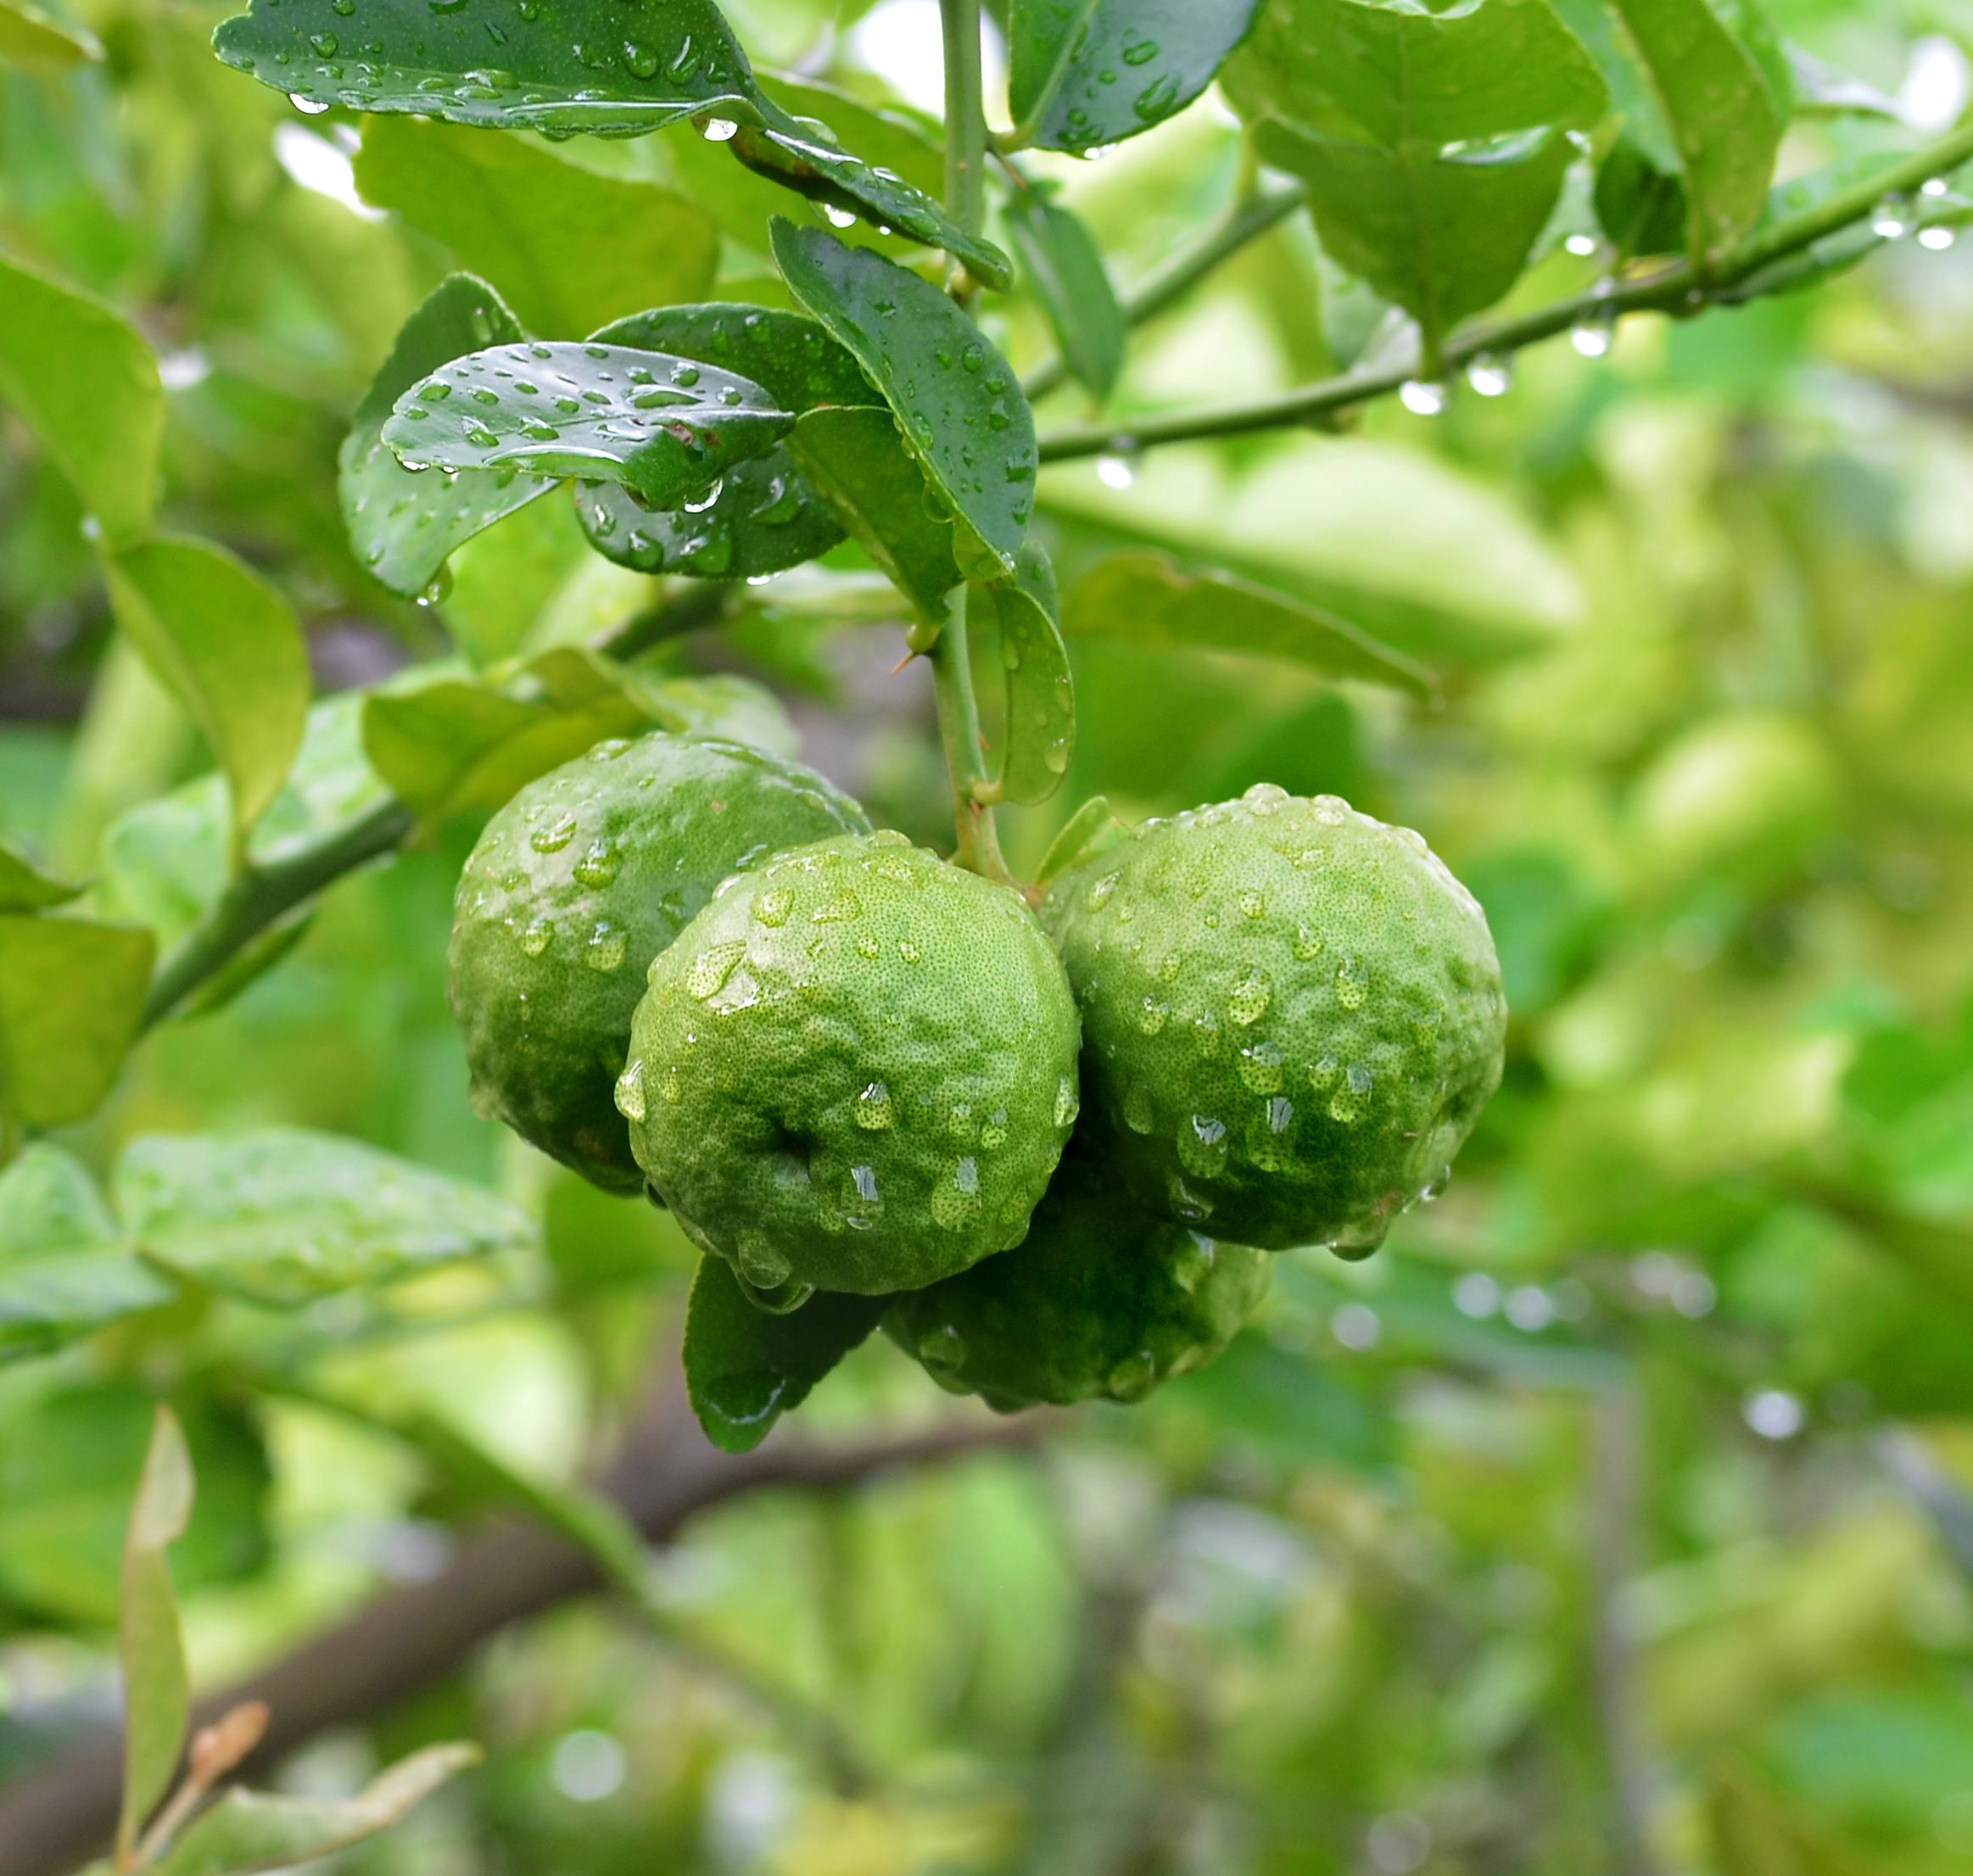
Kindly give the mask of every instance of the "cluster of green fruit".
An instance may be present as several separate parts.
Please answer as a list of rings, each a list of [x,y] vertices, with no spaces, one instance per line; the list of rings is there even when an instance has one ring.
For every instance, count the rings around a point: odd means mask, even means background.
[[[763,1312],[799,1311],[820,1291],[856,1299],[943,1386],[1006,1408],[1102,1396],[1126,1402],[1214,1357],[1250,1312],[1266,1281],[1266,1251],[1311,1242],[1367,1255],[1400,1209],[1434,1192],[1499,1078],[1506,1013],[1495,954],[1481,909],[1414,833],[1275,788],[1090,841],[1040,905],[871,825],[857,803],[802,766],[730,742],[663,734],[604,744],[525,789],[490,823],[461,878],[449,980],[481,1108],[601,1186],[660,1202]]]

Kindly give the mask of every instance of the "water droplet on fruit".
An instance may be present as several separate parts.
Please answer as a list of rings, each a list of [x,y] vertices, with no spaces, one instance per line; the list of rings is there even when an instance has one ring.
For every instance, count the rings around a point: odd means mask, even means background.
[[[604,838],[594,841],[573,870],[575,879],[582,884],[595,888],[608,886],[617,876],[622,865],[621,850],[613,840]]]
[[[539,958],[549,948],[554,935],[553,922],[545,916],[536,916],[525,928],[520,939],[520,947],[524,954],[531,958]]]
[[[1054,1125],[1059,1128],[1071,1126],[1081,1112],[1079,1096],[1074,1083],[1065,1075],[1059,1081],[1054,1111]]]
[[[1299,961],[1310,961],[1318,956],[1323,948],[1324,941],[1320,935],[1311,932],[1306,924],[1298,927],[1298,933],[1292,947],[1294,955]]]
[[[612,973],[622,966],[627,952],[628,933],[606,921],[598,921],[583,952],[584,963],[590,969],[601,973]]]
[[[1142,1135],[1149,1135],[1155,1130],[1157,1119],[1155,1101],[1149,1085],[1140,1080],[1133,1082],[1126,1097],[1124,1114],[1126,1125],[1133,1131]]]
[[[1367,995],[1368,972],[1360,959],[1351,957],[1343,960],[1338,966],[1335,979],[1336,1001],[1345,1009],[1355,1009],[1361,1007]]]
[[[578,830],[578,821],[573,812],[565,812],[554,821],[535,830],[529,837],[529,844],[537,852],[548,853],[560,851],[569,844]]]
[[[743,1233],[737,1252],[739,1275],[758,1289],[773,1290],[789,1280],[793,1269],[788,1258],[757,1232]]]
[[[855,1125],[866,1131],[876,1131],[891,1128],[894,1119],[891,1100],[885,1084],[880,1080],[868,1085],[857,1097],[852,1110]]]
[[[1118,883],[1118,875],[1112,874],[1104,876],[1092,885],[1084,894],[1083,903],[1085,912],[1091,914],[1100,913],[1114,894]]]
[[[1181,1164],[1195,1176],[1210,1179],[1224,1170],[1227,1156],[1227,1131],[1224,1122],[1214,1117],[1194,1114],[1181,1123],[1177,1131],[1177,1147]]]
[[[940,1181],[932,1191],[931,1209],[936,1221],[944,1229],[959,1231],[975,1219],[981,1208],[976,1160],[970,1155],[955,1161],[950,1178]]]
[[[1236,1066],[1241,1079],[1252,1092],[1272,1095],[1283,1086],[1284,1054],[1272,1043],[1265,1040],[1241,1052]]]
[[[811,914],[810,923],[849,923],[861,917],[863,909],[860,901],[854,893],[844,891],[828,902]]]
[[[1266,909],[1266,897],[1260,891],[1248,890],[1238,894],[1238,902],[1243,915],[1250,919],[1257,919],[1264,915]]]
[[[1418,1202],[1428,1203],[1434,1202],[1443,1197],[1449,1187],[1452,1175],[1452,1169],[1449,1164],[1445,1165],[1420,1189],[1417,1197]]]
[[[1107,1390],[1112,1398],[1121,1403],[1135,1403],[1146,1398],[1157,1385],[1156,1361],[1150,1349],[1142,1349],[1118,1363],[1111,1370],[1107,1378]]]
[[[980,1135],[980,1146],[983,1151],[990,1152],[997,1150],[1004,1144],[1007,1137],[1007,1112],[1003,1108],[990,1113]]]
[[[686,976],[686,989],[693,998],[704,1002],[719,992],[746,952],[746,943],[735,940],[709,947],[694,960]]]
[[[931,1330],[920,1337],[916,1347],[917,1358],[936,1381],[957,1376],[963,1367],[967,1352],[964,1339],[956,1326],[948,1323]]]
[[[908,939],[899,939],[897,946],[900,958],[908,963],[915,964],[921,961],[920,949]]]
[[[1156,1035],[1165,1027],[1170,1014],[1169,1006],[1148,995],[1142,1001],[1136,1013],[1137,1025],[1145,1035]]]
[[[645,1064],[642,1058],[633,1058],[615,1085],[614,1101],[618,1112],[634,1123],[644,1122],[647,1112],[645,1082]]]
[[[1293,1103],[1286,1096],[1275,1096],[1266,1103],[1266,1116],[1270,1131],[1277,1136],[1285,1133],[1293,1124],[1294,1112]]]
[[[1272,1001],[1272,988],[1266,975],[1256,970],[1251,970],[1234,984],[1227,993],[1227,1012],[1234,1022],[1243,1026],[1251,1025],[1266,1013]]]

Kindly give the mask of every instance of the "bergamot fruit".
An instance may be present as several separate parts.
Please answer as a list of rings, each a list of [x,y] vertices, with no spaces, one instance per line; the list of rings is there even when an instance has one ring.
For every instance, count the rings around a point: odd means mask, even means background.
[[[609,740],[523,788],[489,823],[460,877],[448,963],[448,997],[464,1036],[475,1104],[555,1158],[612,1192],[637,1192],[645,1183],[613,1099],[647,965],[697,915],[722,880],[773,852],[869,825],[858,805],[808,768],[741,744],[657,732],[633,741]]]
[[[1067,981],[1044,933],[1019,895],[914,847],[899,834],[810,845],[728,882],[676,943],[653,961],[617,1099],[651,1186],[701,1248],[721,1256],[753,1291],[796,1300],[811,1287],[873,1295],[923,1287],[1020,1241],[1077,1114],[1077,1023]]]
[[[1497,958],[1482,908],[1412,831],[1383,825],[1331,796],[1303,800],[1263,784],[1239,800],[1149,823],[1058,881],[1042,912],[1075,988],[1084,1025],[1083,1092],[1114,1166],[1137,1198],[1166,1217],[1267,1248],[1321,1242],[1347,1254],[1368,1254],[1403,1208],[1434,1191],[1500,1079],[1506,1013]]]
[[[1216,1241],[1194,1229],[1153,1218],[1119,1188],[1106,1170],[1072,1151],[1034,1215],[1026,1242],[959,1275],[897,1300],[886,1318],[886,1332],[948,1392],[980,1393],[997,1410],[1011,1411],[1042,1403],[1066,1405],[1096,1397],[1129,1404],[1216,1358],[1252,1312],[1271,1278],[1271,1260],[1265,1252]]]

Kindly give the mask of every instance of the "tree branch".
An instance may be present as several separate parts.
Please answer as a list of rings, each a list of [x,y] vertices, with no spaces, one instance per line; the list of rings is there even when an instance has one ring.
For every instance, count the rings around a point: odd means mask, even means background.
[[[198,1702],[193,1724],[204,1725],[246,1700],[265,1700],[272,1713],[270,1728],[246,1769],[263,1769],[325,1728],[375,1719],[456,1670],[479,1644],[506,1625],[606,1587],[604,1571],[590,1552],[539,1526],[504,1520],[469,1539],[436,1579],[390,1590],[251,1679]],[[849,1487],[893,1469],[935,1464],[967,1452],[1026,1445],[1051,1425],[1048,1415],[950,1423],[926,1432],[834,1447],[777,1438],[747,1455],[724,1454],[706,1441],[686,1407],[681,1377],[675,1376],[601,1484],[653,1544],[669,1540],[694,1513],[751,1492],[773,1487],[822,1490]],[[75,1749],[0,1794],[0,1876],[66,1876],[107,1844],[115,1822],[120,1774],[120,1745],[114,1734]]]
[[[1505,356],[1585,322],[1640,310],[1667,310],[1689,316],[1710,304],[1736,303],[1756,276],[1806,254],[1816,243],[1861,223],[1884,196],[1909,193],[1931,177],[1949,172],[1973,158],[1973,126],[1967,126],[1864,185],[1851,188],[1746,238],[1703,274],[1687,260],[1634,280],[1606,283],[1514,320],[1468,329],[1445,346],[1442,364],[1449,372],[1488,355]],[[1308,424],[1338,410],[1394,393],[1417,374],[1413,366],[1347,373],[1269,399],[1185,410],[1135,422],[1070,427],[1040,438],[1039,454],[1042,463],[1109,454],[1124,454],[1161,444],[1232,436]]]

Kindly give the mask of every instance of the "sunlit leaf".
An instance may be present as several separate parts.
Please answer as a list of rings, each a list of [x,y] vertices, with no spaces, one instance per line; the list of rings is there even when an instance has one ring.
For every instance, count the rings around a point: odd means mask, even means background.
[[[964,571],[1010,572],[1032,507],[1036,459],[1031,414],[1010,369],[998,352],[948,297],[916,275],[867,250],[850,248],[820,230],[802,229],[782,219],[773,228],[775,259],[796,297],[853,354],[897,418],[903,435],[931,482],[963,524],[954,529],[954,549]]]
[[[746,1452],[761,1443],[781,1414],[798,1405],[820,1380],[872,1332],[892,1298],[819,1293],[789,1315],[769,1315],[750,1301],[729,1266],[717,1257],[703,1256],[693,1286],[686,1324],[684,1360],[692,1407],[711,1441],[726,1452]]]
[[[40,1127],[63,1125],[86,1119],[107,1097],[137,1031],[149,984],[156,943],[148,931],[86,920],[0,914],[0,1102],[17,1123]]]
[[[0,61],[36,73],[53,73],[103,60],[103,52],[100,42],[86,28],[54,18],[26,0],[0,0]]]
[[[1069,371],[1101,400],[1111,391],[1123,362],[1127,339],[1126,323],[1098,248],[1081,218],[1030,190],[1018,195],[1008,209],[1008,225],[1027,282],[1046,312]]]
[[[1013,0],[1009,13],[1010,106],[1020,139],[1048,148],[1080,152],[1147,131],[1195,98],[1250,28],[1260,0]]]
[[[115,1207],[130,1237],[152,1257],[201,1282],[265,1304],[288,1306],[348,1289],[385,1283],[445,1262],[492,1253],[533,1242],[535,1227],[525,1214],[484,1190],[344,1138],[295,1129],[274,1128],[230,1136],[149,1136],[133,1142],[117,1163],[112,1186]]]
[[[1019,575],[975,589],[997,618],[1001,662],[1005,674],[1003,747],[994,784],[997,798],[1020,804],[1034,804],[1048,799],[1059,787],[1073,756],[1076,725],[1075,695],[1068,656],[1057,621],[1059,603],[1053,569],[1042,550],[1030,542],[1020,550]]]
[[[117,1840],[120,1854],[127,1852],[172,1780],[186,1734],[189,1706],[188,1679],[176,1603],[166,1556],[167,1546],[185,1533],[195,1492],[191,1461],[178,1421],[167,1406],[158,1404],[154,1432],[128,1521],[122,1562],[120,1660],[123,1675],[124,1780]]]
[[[512,137],[488,137],[445,123],[380,116],[369,121],[354,166],[359,190],[368,203],[394,210],[449,248],[471,272],[492,283],[528,328],[551,337],[571,339],[639,310],[698,299],[712,282],[718,255],[718,235],[712,216],[685,198],[653,184],[598,176]],[[520,334],[494,333],[478,345]]]
[[[165,405],[155,358],[136,329],[111,308],[19,260],[0,254],[0,396],[10,403],[68,479],[112,546],[141,537],[148,529],[157,489]]]
[[[426,470],[486,471],[510,467],[529,473],[618,482],[656,506],[671,506],[705,489],[732,465],[768,450],[793,424],[793,414],[780,410],[762,388],[741,376],[679,358],[594,342],[502,345],[456,360],[401,394],[382,433],[401,462]]]
[[[30,912],[67,903],[77,896],[84,888],[66,885],[42,870],[11,845],[0,840],[0,913]]]
[[[154,673],[170,689],[205,737],[229,783],[237,850],[278,792],[302,740],[312,682],[302,634],[288,605],[268,583],[232,556],[209,542],[168,536],[119,553],[107,566],[118,623]]]

